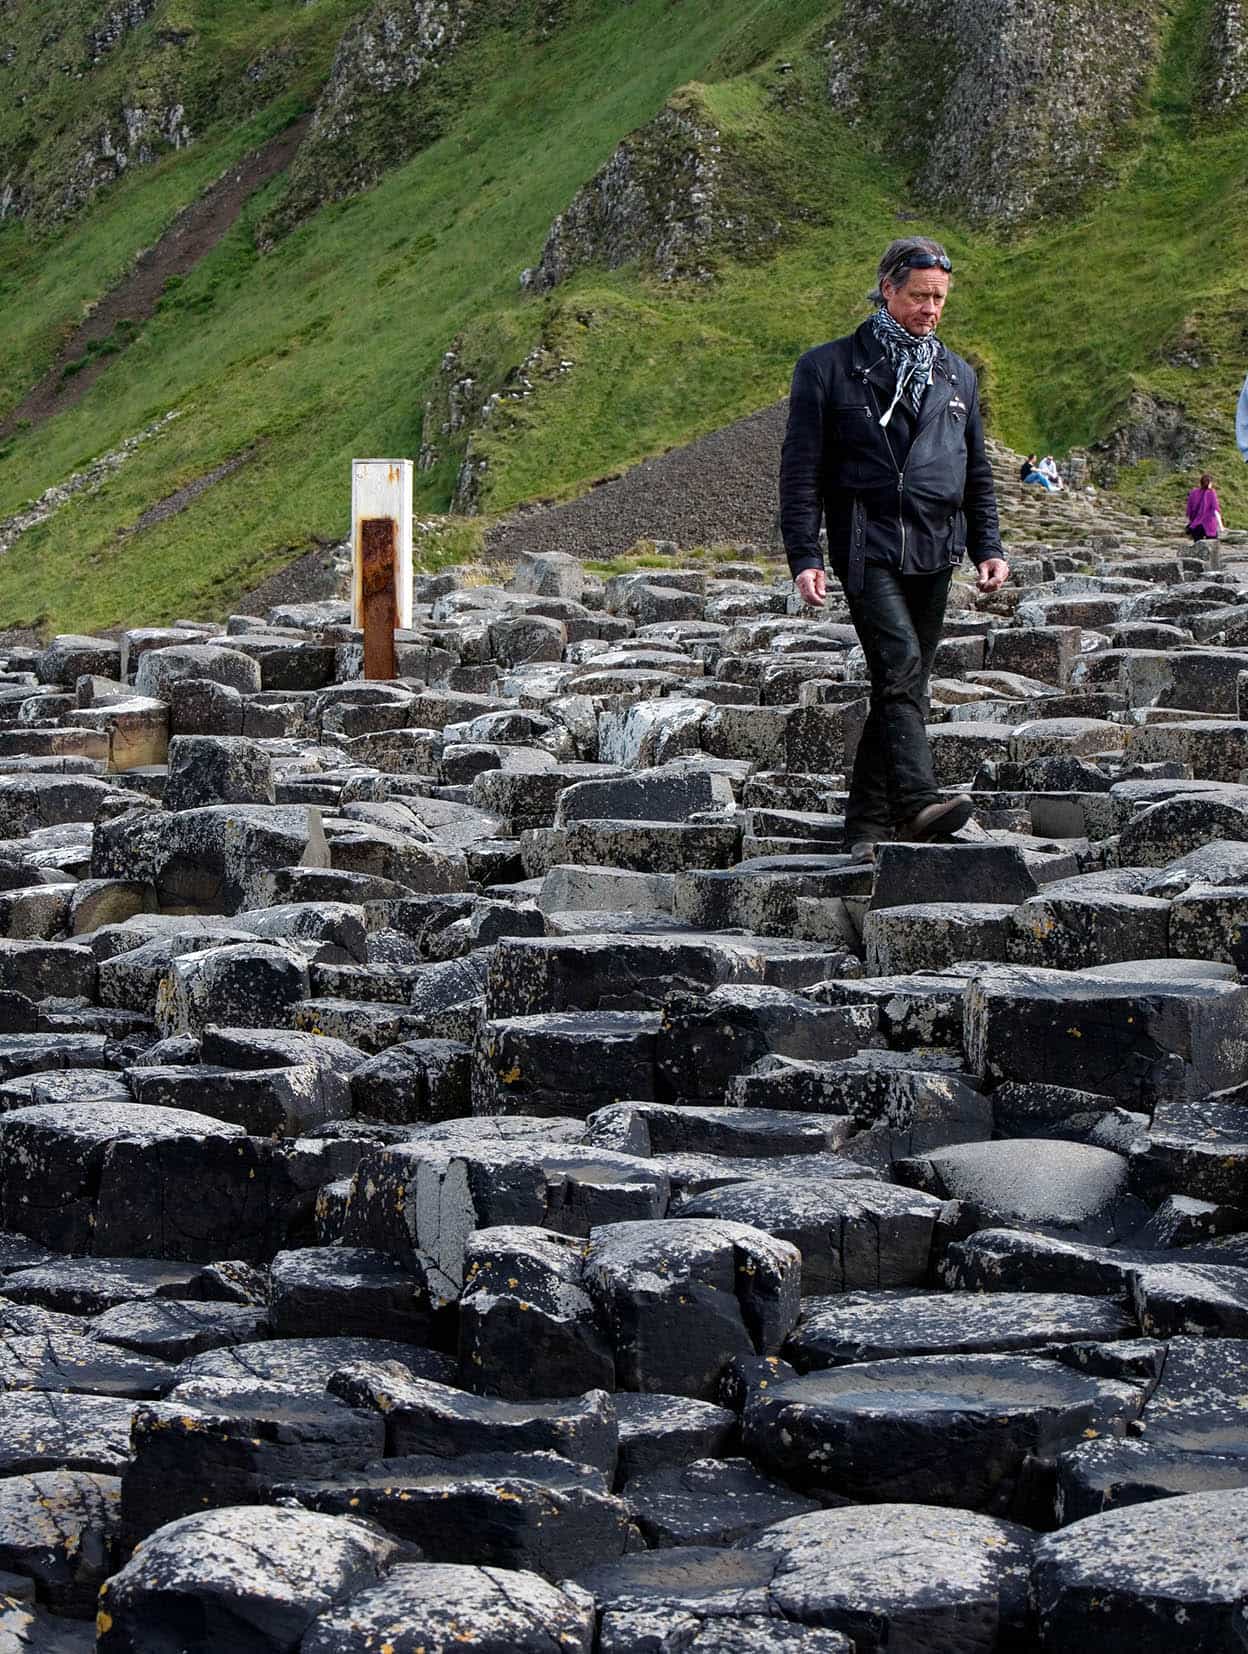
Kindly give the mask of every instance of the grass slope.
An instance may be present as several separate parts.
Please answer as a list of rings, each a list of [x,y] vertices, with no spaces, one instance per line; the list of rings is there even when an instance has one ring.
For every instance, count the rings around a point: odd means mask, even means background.
[[[481,312],[516,294],[518,270],[534,256],[551,218],[626,132],[650,117],[672,88],[722,65],[733,68],[778,44],[797,17],[820,8],[787,0],[682,0],[677,27],[669,0],[581,0],[550,40],[539,42],[518,13],[486,39],[470,65],[473,93],[454,132],[365,194],[327,208],[262,258],[251,231],[270,203],[261,196],[235,231],[180,287],[78,408],[15,441],[0,474],[1,516],[171,407],[183,416],[141,449],[99,493],[81,497],[24,537],[0,565],[0,621],[80,627],[215,611],[318,537],[344,533],[352,456],[416,452],[428,380],[451,337]],[[150,239],[159,216],[147,206],[149,192],[162,182],[178,205],[190,192],[186,169],[213,170],[193,148],[168,158],[149,177],[128,179],[57,244],[57,260],[85,270],[102,265],[103,249]],[[254,459],[183,513],[138,535],[126,532],[146,506],[253,443]],[[8,225],[0,253],[11,252],[15,286],[38,255],[21,226]],[[79,314],[86,294],[52,296],[38,308]],[[236,132],[220,138],[219,160],[236,151]]]
[[[908,202],[897,167],[835,121],[820,95],[816,46],[827,4],[802,0],[568,0],[555,33],[540,36],[536,0],[489,0],[498,22],[455,73],[461,113],[447,134],[365,194],[326,208],[262,256],[254,232],[281,196],[280,181],[254,200],[237,228],[177,289],[76,409],[14,439],[0,458],[0,518],[174,407],[183,411],[95,493],[80,495],[0,559],[0,625],[43,623],[61,630],[225,612],[245,589],[315,542],[345,533],[352,456],[417,452],[425,397],[444,349],[463,333],[469,358],[496,382],[542,332],[576,365],[525,402],[509,403],[486,435],[488,509],[573,493],[594,478],[715,427],[783,393],[796,354],[856,321],[872,260]],[[1209,0],[1182,0],[1137,142],[1119,157],[1119,184],[1076,220],[1050,223],[1008,243],[928,220],[955,248],[961,273],[946,330],[951,343],[984,361],[996,432],[1019,446],[1064,447],[1104,433],[1137,386],[1187,402],[1223,443],[1215,463],[1232,522],[1248,500],[1225,444],[1244,351],[1239,291],[1248,243],[1248,133],[1192,128],[1197,88],[1188,45],[1199,33]],[[520,293],[516,275],[537,258],[548,223],[626,134],[689,83],[735,143],[807,210],[773,257],[723,258],[716,282],[663,288],[633,270],[583,273],[545,299]],[[296,7],[178,2],[231,28],[235,66],[253,50],[249,19],[269,42],[285,27],[294,69],[280,96],[246,120],[225,116],[195,145],[123,180],[50,244],[19,223],[0,224],[0,296],[5,303],[0,398],[11,403],[51,358],[65,330],[204,183],[312,101],[345,21],[366,8],[338,0]],[[131,527],[152,503],[249,448],[250,461],[174,517],[136,534]],[[445,510],[454,478],[450,462],[420,478],[418,511]],[[1143,467],[1128,481],[1145,503],[1172,506],[1182,486]],[[1202,370],[1170,366],[1165,348],[1195,331],[1206,344]]]

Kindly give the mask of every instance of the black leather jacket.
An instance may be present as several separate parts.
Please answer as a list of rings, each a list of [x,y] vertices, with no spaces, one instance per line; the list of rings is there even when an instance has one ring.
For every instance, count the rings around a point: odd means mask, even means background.
[[[976,376],[964,359],[943,348],[919,411],[908,453],[878,421],[894,397],[895,374],[867,321],[851,335],[813,349],[800,358],[794,374],[780,470],[781,530],[791,573],[824,566],[818,538],[822,518],[826,518],[829,561],[850,592],[860,591],[866,560],[885,562],[903,572],[928,572],[957,564],[966,553],[975,564],[1003,555],[992,472],[986,452]]]

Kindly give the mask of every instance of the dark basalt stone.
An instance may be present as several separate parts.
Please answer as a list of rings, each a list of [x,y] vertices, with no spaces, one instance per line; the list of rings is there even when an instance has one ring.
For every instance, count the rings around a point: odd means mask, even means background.
[[[352,1518],[270,1507],[199,1511],[169,1524],[150,1537],[119,1573],[102,1588],[97,1626],[103,1654],[140,1654],[140,1650],[194,1646],[256,1654],[289,1654],[320,1615],[380,1582],[399,1550],[395,1542],[370,1525]]]
[[[553,1452],[576,1464],[589,1465],[613,1474],[618,1450],[618,1431],[611,1397],[599,1390],[561,1400],[516,1403],[470,1394],[387,1366],[358,1364],[344,1367],[330,1379],[331,1393],[352,1407],[372,1410],[384,1420],[387,1457],[431,1455],[451,1459],[478,1452],[514,1453]]]
[[[140,1399],[162,1396],[174,1383],[178,1369],[163,1360],[124,1352],[79,1335],[46,1334],[21,1336],[8,1335],[0,1339],[0,1390],[100,1395]]]
[[[852,752],[870,708],[851,626],[791,615],[788,582],[754,561],[598,579],[530,557],[508,588],[422,575],[392,682],[365,682],[348,604],[287,604],[216,630],[190,625],[0,651],[0,1520],[0,1645],[78,1654],[102,1583],[101,1649],[409,1653],[453,1646],[611,1654],[980,1654],[1226,1646],[1244,1633],[1236,1558],[1248,1461],[1247,991],[1237,978],[1248,911],[1248,588],[1236,545],[1176,547],[1158,522],[1125,535],[1110,501],[1094,536],[1056,546],[1062,499],[1015,497],[1015,580],[976,612],[959,581],[937,660],[931,732],[939,782],[972,790],[976,819],[947,844],[885,844],[873,865],[839,852]],[[1049,1531],[1028,1607],[1030,1535],[1004,1518]]]
[[[733,1545],[767,1525],[820,1508],[818,1503],[762,1475],[745,1459],[720,1460],[707,1458],[630,1477],[624,1487],[624,1494],[646,1539],[652,1547],[691,1545]]]
[[[872,1051],[863,1056],[830,1063],[813,1063],[781,1057],[768,1057],[729,1084],[726,1101],[746,1107],[780,1109],[842,1116],[845,1122],[838,1147],[848,1157],[884,1172],[896,1160],[950,1144],[981,1141],[991,1133],[991,1101],[961,1073],[943,1072],[919,1054],[912,1061]]]
[[[3,1280],[3,1296],[17,1303],[34,1305],[70,1315],[93,1315],[128,1301],[187,1296],[200,1277],[198,1267],[148,1258],[100,1259],[49,1258],[43,1262],[13,1269]]]
[[[1196,1493],[1134,1506],[1081,1520],[1038,1543],[1033,1570],[1033,1590],[1039,1618],[1040,1645],[1046,1654],[1059,1654],[1093,1641],[1106,1654],[1136,1654],[1143,1648],[1214,1654],[1233,1648],[1242,1628],[1248,1580],[1241,1539],[1248,1516],[1248,1489]]]
[[[382,1453],[386,1430],[375,1413],[346,1406],[329,1394],[286,1387],[237,1386],[221,1380],[199,1379],[182,1383],[168,1400],[138,1407],[133,1418],[132,1457],[122,1476],[122,1532],[127,1545],[135,1544],[166,1523],[204,1507],[263,1503],[277,1483],[360,1464]]]
[[[266,1339],[272,1331],[266,1310],[249,1305],[176,1299],[156,1299],[146,1301],[121,1303],[92,1317],[84,1328],[99,1343],[177,1364],[201,1352]]]
[[[576,1576],[576,1584],[589,1593],[601,1613],[648,1612],[670,1608],[680,1608],[702,1620],[727,1620],[744,1616],[768,1617],[773,1611],[769,1588],[777,1567],[774,1557],[757,1548],[729,1549],[718,1547],[691,1546],[644,1552],[584,1570]]]
[[[1049,1458],[1083,1439],[1087,1430],[1122,1435],[1139,1412],[1144,1397],[1132,1385],[1083,1377],[1054,1362],[1022,1356],[937,1356],[884,1361],[827,1369],[781,1383],[747,1401],[742,1423],[742,1444],[755,1462],[799,1487],[866,1502],[917,1501],[1007,1515],[1025,1495],[1023,1480],[1026,1461]]]
[[[25,1589],[27,1582],[21,1577],[5,1577],[5,1590],[0,1596],[0,1635],[12,1648],[33,1654],[91,1654],[96,1647],[95,1626],[46,1613],[28,1600],[21,1600],[16,1593]]]
[[[720,1373],[733,1356],[772,1353],[791,1329],[798,1313],[800,1256],[795,1248],[742,1223],[692,1218],[680,1223],[628,1223],[607,1225],[592,1232],[582,1279],[615,1351],[617,1382],[623,1388],[713,1399]]]
[[[655,1066],[661,1019],[659,1013],[614,1010],[526,1016],[485,1022],[474,1053],[471,1087],[473,1112],[486,1115],[514,1112],[584,1117],[620,1097],[654,1098],[658,1083]]]
[[[620,1392],[615,1398],[619,1437],[618,1481],[622,1485],[635,1478],[724,1453],[735,1443],[737,1428],[735,1412],[713,1403],[686,1397]]]
[[[684,1608],[667,1606],[646,1611],[610,1611],[603,1615],[598,1646],[602,1654],[644,1654],[656,1646],[656,1638],[674,1639],[692,1654],[852,1654],[852,1644],[838,1632],[791,1624],[779,1619],[748,1615],[732,1619],[712,1618],[704,1619]]]
[[[455,1364],[447,1355],[399,1341],[364,1337],[330,1336],[318,1338],[274,1339],[210,1350],[187,1359],[179,1369],[179,1383],[202,1379],[220,1379],[231,1385],[286,1386],[313,1391],[323,1391],[336,1371],[356,1363],[378,1362],[397,1363],[404,1372],[443,1383],[453,1383]]]
[[[483,1229],[469,1238],[465,1251],[466,1284],[458,1305],[460,1379],[466,1388],[514,1401],[538,1399],[559,1393],[615,1388],[614,1354],[597,1320],[592,1301],[581,1284],[584,1244],[580,1240],[542,1229],[514,1226]]]
[[[843,1139],[844,1123],[838,1115],[821,1116],[778,1110],[631,1102],[609,1105],[587,1120],[584,1141],[642,1156],[692,1154],[719,1156],[726,1160],[742,1158],[752,1161],[819,1153],[835,1148]]]
[[[128,1400],[84,1394],[75,1396],[70,1404],[59,1392],[11,1392],[0,1394],[0,1477],[61,1468],[113,1476],[120,1474],[129,1460],[131,1423],[138,1404]]]
[[[1235,1453],[1192,1451],[1170,1448],[1145,1440],[1104,1439],[1085,1443],[1058,1456],[1055,1518],[1061,1526],[1132,1505],[1195,1493],[1248,1487],[1248,1456]]]
[[[58,1102],[18,1109],[0,1117],[0,1217],[6,1226],[68,1251],[86,1251],[98,1238],[97,1227],[107,1160],[120,1141],[146,1151],[163,1142],[203,1141],[205,1137],[231,1138],[242,1136],[241,1128],[203,1115],[175,1109],[148,1108],[136,1103]]]
[[[357,1067],[350,1080],[353,1111],[372,1120],[400,1123],[438,1121],[461,1117],[470,1110],[471,1048],[451,1040],[409,1040],[382,1052]]]
[[[269,1313],[274,1332],[280,1337],[357,1336],[430,1342],[435,1321],[423,1280],[396,1265],[389,1257],[366,1248],[304,1248],[277,1254],[270,1267]]]
[[[465,1641],[482,1654],[549,1654],[554,1647],[567,1654],[591,1654],[594,1644],[593,1601],[574,1586],[555,1587],[531,1572],[441,1564],[397,1566],[384,1581],[319,1616],[300,1644],[301,1654],[371,1654],[388,1640],[395,1654],[413,1654]]]
[[[0,1479],[0,1570],[28,1578],[41,1601],[56,1613],[85,1618],[93,1618],[99,1586],[114,1572],[118,1562],[120,1481],[115,1477],[70,1470],[50,1470]]]
[[[1205,979],[1174,981],[1143,975],[1124,980],[1018,967],[993,966],[973,981],[966,998],[965,1044],[970,1065],[987,1081],[1030,1080],[1105,1093],[1129,1106],[1150,1110],[1156,1100],[1175,1091],[1193,1096],[1237,1082],[1245,1068],[1244,989],[1236,984]]]
[[[1248,1412],[1242,1404],[1248,1389],[1248,1339],[1175,1336],[1166,1344],[1164,1365],[1148,1401],[1142,1421],[1145,1442],[1164,1449],[1243,1456],[1248,1463]]]
[[[551,1452],[485,1453],[448,1458],[434,1455],[393,1457],[329,1479],[299,1480],[277,1487],[276,1497],[294,1497],[307,1509],[369,1518],[406,1543],[415,1546],[426,1561],[472,1563],[497,1568],[527,1568],[555,1580],[639,1546],[629,1502],[611,1496],[604,1473]]]
[[[841,1630],[860,1654],[879,1654],[902,1647],[920,1654],[991,1654],[999,1648],[1024,1645],[1021,1636],[1028,1618],[1026,1592],[1033,1537],[1025,1528],[963,1511],[937,1511],[923,1504],[886,1504],[806,1514],[777,1524],[752,1541],[748,1554],[768,1558],[776,1568],[768,1592],[773,1605],[786,1619]]]
[[[190,1066],[136,1066],[127,1071],[127,1080],[135,1101],[144,1106],[209,1114],[212,1118],[233,1123],[255,1136],[299,1137],[350,1107],[350,1093],[346,1081],[331,1071],[310,1063],[287,1067],[241,1070],[202,1063]]]
[[[786,1344],[785,1353],[800,1371],[904,1357],[953,1354],[998,1354],[1047,1348],[1073,1341],[1130,1338],[1136,1329],[1133,1319],[1109,1299],[1057,1293],[983,1293],[888,1290],[804,1299],[801,1319]]]
[[[855,1055],[864,1039],[862,1007],[823,1007],[800,995],[775,987],[732,983],[715,988],[708,994],[674,994],[665,1006],[656,1044],[657,1084],[663,1096],[694,1103],[714,1102],[722,1095],[731,1079],[768,1055],[782,1055],[803,1060],[830,1061]]]
[[[882,1288],[924,1284],[928,1279],[934,1235],[941,1213],[941,1203],[927,1194],[867,1180],[821,1181],[759,1179],[719,1188],[682,1202],[671,1215],[678,1218],[720,1219],[748,1224],[795,1246],[802,1256],[802,1290],[805,1295],[873,1287]]]
[[[582,1237],[613,1220],[649,1220],[667,1212],[670,1188],[660,1166],[639,1158],[567,1143],[580,1132],[557,1128],[555,1137],[545,1142],[528,1126],[518,1133],[499,1132],[483,1121],[479,1127],[434,1127],[407,1142],[366,1154],[356,1175],[344,1236],[348,1243],[375,1247],[425,1276],[432,1296],[443,1302],[455,1302],[465,1285],[465,1253],[473,1232],[500,1226],[539,1226]]]
[[[964,1222],[973,1229],[1010,1226],[1103,1242],[1131,1232],[1147,1220],[1147,1208],[1128,1194],[1128,1163],[1123,1156],[1091,1144],[1021,1139],[955,1145],[898,1163],[894,1170],[898,1181],[939,1198],[960,1202]]]

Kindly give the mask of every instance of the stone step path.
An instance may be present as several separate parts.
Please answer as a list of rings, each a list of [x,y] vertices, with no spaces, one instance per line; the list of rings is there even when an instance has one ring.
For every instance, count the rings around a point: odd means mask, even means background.
[[[991,600],[957,584],[933,682],[931,735],[942,785],[973,793],[977,820],[945,845],[886,844],[872,868],[840,851],[846,777],[867,710],[864,665],[843,608],[797,614],[783,570],[755,558],[595,579],[562,554],[526,556],[503,585],[466,570],[421,577],[393,683],[362,682],[362,640],[338,603],[9,650],[0,681],[0,1645],[51,1650],[583,1650],[587,1654],[917,1651],[1225,1650],[1244,1638],[1248,1425],[1248,572],[1238,540],[1201,548],[1097,499],[1022,492],[999,459],[1017,580]]]

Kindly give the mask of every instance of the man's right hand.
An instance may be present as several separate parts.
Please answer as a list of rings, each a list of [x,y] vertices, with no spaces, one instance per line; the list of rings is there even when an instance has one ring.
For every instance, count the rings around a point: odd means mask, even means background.
[[[795,579],[795,586],[798,593],[808,606],[819,607],[824,605],[827,593],[827,578],[824,568],[815,568],[802,571]]]

